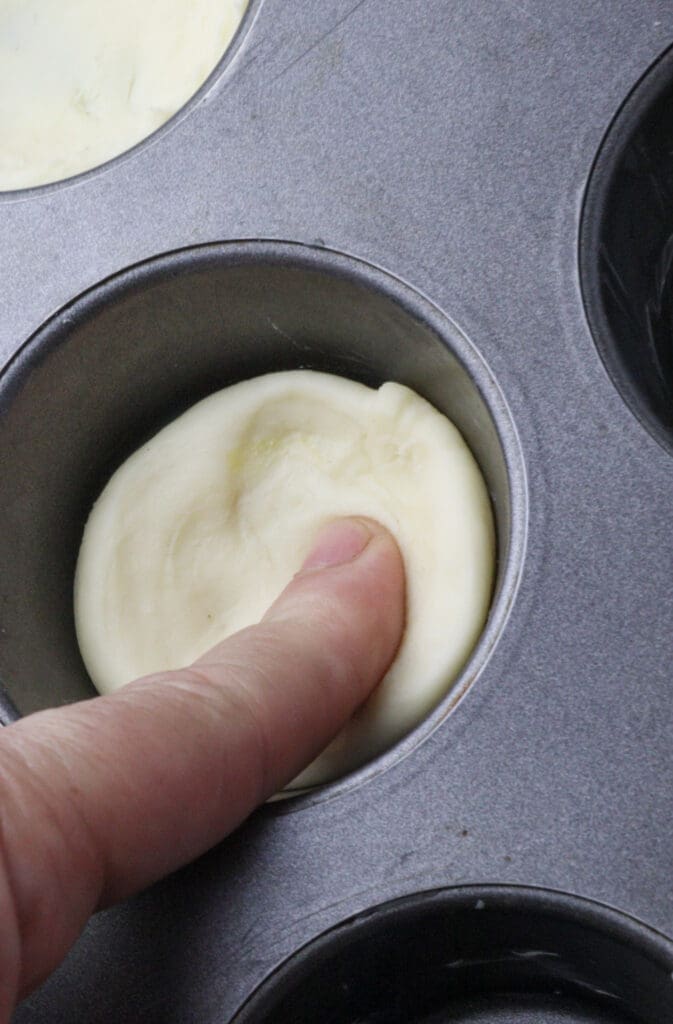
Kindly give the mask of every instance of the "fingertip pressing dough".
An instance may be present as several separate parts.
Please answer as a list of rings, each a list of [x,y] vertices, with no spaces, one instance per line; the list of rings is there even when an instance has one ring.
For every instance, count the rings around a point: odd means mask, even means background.
[[[297,787],[321,784],[361,765],[411,730],[447,692],[476,643],[488,612],[494,576],[495,546],[491,507],[480,470],[457,429],[429,403],[404,386],[388,382],[376,390],[343,378],[309,371],[292,371],[259,377],[220,391],[191,408],[130,457],[113,476],[93,509],[85,529],[75,580],[75,619],[81,651],[92,680],[101,692],[109,692],[143,674],[187,665],[229,634],[258,621],[301,565],[320,526],[341,515],[369,516],[393,532],[403,555],[407,581],[407,626],[398,655],[379,688],[332,744],[292,784]]]
[[[245,12],[248,0],[58,0],[0,0],[0,191],[43,185],[92,168],[129,149],[163,124],[198,90],[225,52]]]

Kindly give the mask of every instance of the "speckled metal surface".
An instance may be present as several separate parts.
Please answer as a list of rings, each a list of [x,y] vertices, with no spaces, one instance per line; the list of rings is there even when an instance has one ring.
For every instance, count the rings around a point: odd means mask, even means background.
[[[632,416],[606,374],[587,327],[578,281],[577,244],[582,194],[600,141],[617,107],[657,55],[673,41],[673,11],[667,0],[601,0],[597,2],[406,0],[265,0],[255,5],[239,47],[220,76],[178,124],[126,158],[66,185],[0,198],[0,353],[6,358],[59,306],[105,276],[158,252],[209,240],[263,237],[323,243],[387,269],[424,293],[452,317],[485,358],[510,404],[527,464],[530,509],[525,573],[510,620],[484,673],[450,717],[409,757],[362,785],[326,801],[265,808],[225,844],[183,872],[124,906],[97,916],[60,971],[16,1013],[16,1022],[225,1022],[267,973],[298,946],[362,908],[421,889],[473,882],[518,883],[568,891],[610,904],[673,936],[672,812],[673,710],[671,691],[673,461]]]

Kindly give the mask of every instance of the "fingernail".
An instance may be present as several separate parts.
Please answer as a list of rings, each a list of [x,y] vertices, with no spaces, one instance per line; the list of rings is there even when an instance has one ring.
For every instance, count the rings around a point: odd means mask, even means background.
[[[363,521],[351,517],[332,521],[322,529],[301,569],[301,573],[345,564],[354,560],[364,549],[372,538],[372,532]]]

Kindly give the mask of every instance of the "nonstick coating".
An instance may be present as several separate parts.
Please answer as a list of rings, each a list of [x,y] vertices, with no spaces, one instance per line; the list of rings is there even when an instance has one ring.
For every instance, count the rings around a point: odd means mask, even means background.
[[[16,1024],[183,1024],[227,1022],[280,963],[316,937],[367,909],[425,890],[495,882],[573,893],[620,911],[673,937],[672,827],[673,701],[671,697],[673,460],[661,426],[636,388],[651,380],[639,329],[631,344],[600,331],[579,277],[580,228],[589,179],[609,126],[637,83],[673,40],[673,10],[668,0],[523,0],[322,0],[256,1],[235,54],[183,117],[127,157],[69,183],[26,194],[0,196],[0,356],[7,361],[41,329],[64,342],[45,353],[45,368],[74,357],[73,374],[35,375],[46,408],[68,410],[54,437],[70,437],[91,412],[91,397],[81,389],[71,330],[89,333],[85,321],[67,322],[73,301],[104,281],[108,299],[129,270],[166,253],[220,241],[251,239],[290,240],[310,252],[345,254],[390,274],[396,296],[407,287],[453,325],[461,360],[496,425],[512,507],[497,510],[512,547],[509,600],[478,677],[431,734],[333,792],[264,809],[225,843],[153,890],[95,917],[61,969],[16,1012]],[[0,479],[17,481],[27,504],[22,512],[14,486],[3,486],[0,519],[17,516],[14,536],[35,537],[35,518],[62,526],[70,537],[59,555],[40,534],[37,546],[54,576],[4,588],[0,630],[24,624],[27,599],[39,610],[31,636],[45,650],[39,631],[61,622],[44,595],[64,594],[77,536],[68,483],[53,481],[54,506],[41,509],[42,482],[17,479],[17,451],[55,446],[38,419],[23,424],[9,458],[0,447]],[[202,366],[182,393],[168,394],[148,418],[145,393],[126,405],[113,448],[101,426],[86,487],[81,460],[73,478],[80,517],[109,466],[165,413],[212,387],[216,374]],[[632,223],[631,263],[618,276],[638,284],[629,308],[639,308],[664,248],[644,244],[652,223],[625,208],[642,193],[621,190],[624,209],[613,225]],[[74,652],[58,634],[38,688],[54,678],[83,680]],[[397,340],[389,347],[398,372],[423,374],[422,344]],[[644,352],[627,393],[607,352]],[[548,1011],[493,1005],[464,1013],[527,1022]],[[144,359],[110,368],[102,345],[97,396],[104,394],[105,372],[147,375]],[[343,370],[355,376],[388,376],[383,351]],[[141,270],[136,293],[151,335],[151,299]],[[238,346],[239,371],[259,365],[253,343]],[[173,358],[190,375],[194,341]],[[18,554],[9,553],[1,571],[17,581]],[[582,271],[601,255],[588,250],[582,233]],[[175,330],[190,332],[176,307]],[[0,659],[12,647],[0,632]]]

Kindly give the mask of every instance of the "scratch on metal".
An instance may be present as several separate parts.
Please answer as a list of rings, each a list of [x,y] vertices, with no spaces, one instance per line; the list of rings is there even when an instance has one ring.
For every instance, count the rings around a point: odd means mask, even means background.
[[[367,0],[358,0],[358,2],[351,7],[348,12],[344,15],[316,40],[311,44],[287,65],[284,69],[271,79],[272,83],[279,79],[301,62],[335,32],[367,2]]]

